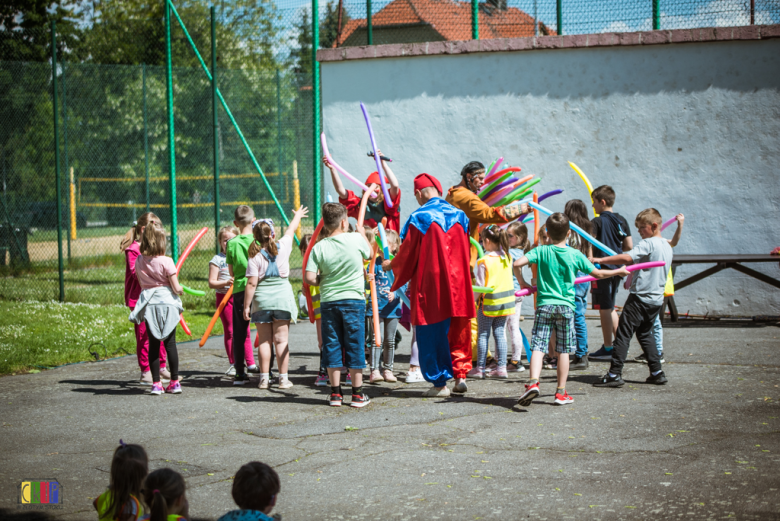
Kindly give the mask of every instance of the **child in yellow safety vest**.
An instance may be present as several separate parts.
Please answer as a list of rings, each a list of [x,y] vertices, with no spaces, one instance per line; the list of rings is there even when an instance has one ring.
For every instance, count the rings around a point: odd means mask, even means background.
[[[476,285],[490,288],[490,293],[478,294],[477,302],[478,338],[477,344],[478,350],[477,365],[466,375],[471,378],[483,378],[488,377],[507,378],[507,346],[505,330],[508,316],[515,314],[515,293],[512,268],[512,259],[510,254],[507,233],[496,225],[490,225],[481,233],[485,255],[478,260],[474,270]],[[491,330],[495,337],[497,367],[486,372],[487,348]]]

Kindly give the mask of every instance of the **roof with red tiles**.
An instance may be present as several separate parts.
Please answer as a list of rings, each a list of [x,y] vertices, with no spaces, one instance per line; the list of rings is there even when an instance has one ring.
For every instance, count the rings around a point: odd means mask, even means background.
[[[471,40],[471,3],[451,0],[393,0],[372,17],[373,28],[390,29],[394,26],[404,26],[412,24],[428,24],[447,41]],[[513,7],[498,9],[490,3],[481,3],[479,11],[479,39],[530,37],[534,35],[534,19],[522,10]],[[345,24],[337,45],[342,45],[356,30],[367,27],[367,19],[352,19]],[[552,35],[557,34],[541,24],[541,33]]]

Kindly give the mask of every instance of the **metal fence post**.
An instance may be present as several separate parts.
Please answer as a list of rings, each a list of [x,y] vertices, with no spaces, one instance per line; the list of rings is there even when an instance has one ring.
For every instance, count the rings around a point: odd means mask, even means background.
[[[146,66],[144,62],[142,65],[142,84],[143,106],[143,121],[144,143],[145,178],[145,190],[146,212],[150,211],[149,173],[148,150],[148,142],[147,97],[146,74]]]
[[[563,29],[562,6],[562,0],[557,0],[556,3],[557,26],[557,31],[558,35],[563,35]]]
[[[372,13],[372,9],[371,0],[366,0],[367,18],[367,45],[373,45],[373,32]]]
[[[175,152],[173,94],[172,69],[171,40],[170,8],[168,0],[163,0],[165,13],[166,53],[166,83],[168,126],[169,154],[169,177],[171,224],[171,252],[174,263],[178,262],[177,220],[176,207],[177,206],[176,195]]]
[[[660,0],[653,0],[652,5],[652,30],[660,30]]]
[[[282,146],[282,126],[281,113],[282,109],[281,104],[281,95],[280,72],[278,68],[276,70],[276,88],[277,122],[277,165],[278,179],[282,180],[283,159]]]
[[[755,23],[755,0],[750,0],[750,25],[754,25]]]
[[[211,47],[212,61],[211,65],[212,71],[212,105],[213,127],[214,180],[214,203],[215,233],[216,253],[220,253],[220,247],[218,234],[221,223],[221,217],[219,177],[219,143],[217,81],[217,65],[216,42],[216,22],[215,7],[211,6],[210,12],[211,16]]]
[[[68,147],[68,143],[67,139],[68,133],[67,102],[66,93],[66,72],[65,61],[62,64],[62,100],[63,138],[65,171],[67,176],[70,171],[69,164]],[[66,230],[67,248],[67,256],[70,264],[71,259],[71,234],[70,230],[75,226],[72,220],[71,212],[69,212],[69,225]],[[70,196],[72,190],[68,189],[68,202],[69,208],[72,208],[74,203]]]
[[[57,99],[58,95],[57,80],[57,53],[56,30],[56,22],[52,20],[51,25],[52,67],[53,118],[54,128],[55,177],[56,191],[56,206],[58,261],[59,283],[59,301],[63,303],[65,298],[64,289],[64,273],[62,243],[62,229],[61,196],[60,163],[58,141],[59,137],[58,112],[58,106]]]
[[[472,39],[479,39],[479,23],[478,19],[479,7],[478,0],[471,0],[472,14]]]
[[[315,225],[320,221],[321,215],[321,172],[322,168],[319,136],[321,131],[320,108],[320,70],[316,55],[319,45],[319,27],[318,0],[312,0],[312,85],[313,107],[313,130],[312,134],[313,144],[313,162],[314,188],[314,221]]]

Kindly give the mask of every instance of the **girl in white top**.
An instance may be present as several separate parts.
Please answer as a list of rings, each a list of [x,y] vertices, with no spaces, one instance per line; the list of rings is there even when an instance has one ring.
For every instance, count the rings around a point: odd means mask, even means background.
[[[270,383],[271,343],[275,344],[279,374],[279,389],[288,389],[294,385],[288,380],[289,350],[288,346],[289,324],[296,321],[298,310],[292,288],[288,280],[290,270],[289,259],[293,246],[293,238],[302,218],[307,216],[309,210],[305,207],[300,207],[295,213],[286,233],[279,242],[275,242],[274,231],[267,222],[260,222],[253,229],[254,242],[250,245],[248,253],[249,259],[246,272],[247,282],[245,293],[244,318],[256,325],[260,341],[259,350],[261,370],[258,388],[268,390]]]
[[[239,231],[235,226],[231,225],[220,229],[218,236],[221,251],[209,261],[209,275],[208,279],[209,287],[216,291],[216,308],[218,308],[232,284],[233,280],[226,262],[226,244],[228,240],[238,235]],[[225,374],[229,376],[235,376],[234,355],[232,347],[233,337],[233,301],[232,296],[224,307],[220,317],[223,328],[223,340],[230,365]],[[247,335],[242,355],[245,360],[248,372],[257,372],[250,335]]]

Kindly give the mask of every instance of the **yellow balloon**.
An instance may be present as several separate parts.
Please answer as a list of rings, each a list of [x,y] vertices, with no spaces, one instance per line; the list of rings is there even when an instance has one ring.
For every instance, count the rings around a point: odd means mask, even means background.
[[[589,180],[585,174],[581,170],[577,165],[571,162],[567,162],[570,166],[580,177],[586,185],[587,188],[593,202],[592,196],[593,188]],[[596,218],[599,214],[595,212],[594,208],[594,215]]]

